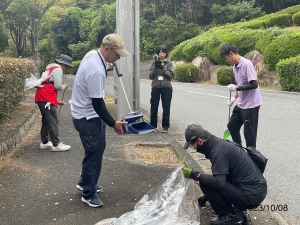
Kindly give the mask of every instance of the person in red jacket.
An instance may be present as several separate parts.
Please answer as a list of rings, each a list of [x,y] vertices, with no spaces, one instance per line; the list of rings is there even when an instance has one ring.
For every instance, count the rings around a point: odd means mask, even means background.
[[[68,69],[75,66],[72,63],[72,58],[65,54],[61,54],[59,59],[55,59],[56,63],[52,63],[47,66],[45,73],[50,77],[43,82],[42,81],[42,85],[38,86],[36,91],[35,98],[35,102],[38,106],[42,115],[42,124],[40,133],[41,137],[40,149],[51,148],[52,151],[66,151],[72,147],[63,143],[59,141],[59,134],[57,109],[58,105],[62,105],[64,104],[63,100],[62,102],[58,101],[57,96],[57,92],[69,88],[67,83],[62,84],[63,74],[66,74]],[[50,137],[51,142],[48,139],[48,134]]]

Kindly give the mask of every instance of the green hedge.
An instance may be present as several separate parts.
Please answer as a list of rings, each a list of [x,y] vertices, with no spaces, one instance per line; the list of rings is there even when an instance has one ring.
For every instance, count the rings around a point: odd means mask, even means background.
[[[255,49],[255,45],[260,36],[261,31],[259,30],[245,29],[242,29],[238,30],[221,30],[215,33],[210,40],[205,43],[204,48],[205,56],[209,58],[215,62],[220,65],[227,65],[226,61],[222,58],[220,56],[220,50],[223,44],[227,43],[231,43],[235,45],[238,49],[238,51],[240,55],[244,55],[254,49]]]
[[[196,40],[192,42],[189,43],[191,44],[186,44],[184,48],[183,49],[183,53],[185,56],[186,60],[191,62],[193,59],[200,55],[200,56],[204,56],[204,41],[202,40]]]
[[[243,24],[244,29],[245,28],[252,29],[262,29],[266,28],[267,24],[268,24],[268,20],[250,20],[252,21],[248,21]]]
[[[287,27],[292,25],[292,16],[289,14],[281,14],[276,16],[275,16],[270,19],[269,24],[270,27],[274,27],[275,26],[280,27],[282,28]]]
[[[186,57],[183,52],[183,48],[191,41],[189,40],[187,40],[183,42],[178,45],[169,53],[168,58],[173,61],[181,61],[181,60],[185,61],[186,59]]]
[[[286,35],[282,35],[277,38],[271,42],[263,53],[265,62],[266,64],[266,69],[271,71],[275,71],[276,69],[276,65],[279,61],[281,59],[285,59],[290,57],[294,57],[300,54],[300,32],[292,31],[287,31]]]
[[[300,12],[297,12],[299,13],[295,13],[292,17],[292,20],[294,24],[294,25],[299,26],[300,26]]]
[[[276,71],[278,72],[279,76],[279,82],[282,90],[287,91],[300,91],[300,56],[296,56],[291,58],[282,60],[277,63]]]
[[[0,106],[1,104],[0,111],[0,120],[11,113],[19,104],[23,100],[25,96],[24,89],[25,79],[30,77],[32,72],[33,74],[36,69],[35,66],[34,61],[26,59],[16,58],[0,58]]]
[[[232,67],[230,66],[223,66],[225,67],[221,67],[217,72],[217,80],[220,85],[227,85],[235,82],[235,80]]]
[[[261,53],[264,53],[266,49],[272,42],[273,41],[278,37],[284,35],[286,35],[286,32],[280,28],[278,27],[271,27],[265,30],[261,30],[259,38],[256,43],[255,45],[255,49]]]
[[[176,81],[177,80],[181,82],[188,82],[192,83],[193,82],[197,82],[199,79],[199,70],[191,63],[186,63],[188,64],[183,64],[176,66],[174,70],[175,74]]]
[[[81,62],[81,60],[76,60],[78,61],[74,61],[71,63],[75,66],[72,68],[68,69],[68,74],[76,75],[78,69]]]

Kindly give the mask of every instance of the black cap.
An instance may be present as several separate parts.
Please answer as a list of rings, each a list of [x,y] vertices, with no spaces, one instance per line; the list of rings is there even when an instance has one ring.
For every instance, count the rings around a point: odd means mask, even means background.
[[[197,124],[191,124],[190,126],[189,124],[185,131],[185,136],[186,142],[184,146],[184,149],[188,149],[191,143],[191,140],[198,138],[205,139],[203,140],[208,140],[211,135],[211,133],[204,129],[201,125]]]

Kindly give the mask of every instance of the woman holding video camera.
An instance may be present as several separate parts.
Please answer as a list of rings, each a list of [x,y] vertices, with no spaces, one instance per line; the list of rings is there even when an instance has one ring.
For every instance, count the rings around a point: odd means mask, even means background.
[[[163,111],[162,120],[162,133],[167,133],[170,125],[170,110],[173,88],[172,90],[171,80],[174,76],[174,70],[172,62],[167,59],[168,53],[167,47],[164,45],[159,45],[156,50],[156,54],[154,56],[154,60],[152,65],[151,65],[149,77],[152,81],[152,87],[150,105],[151,103],[151,109],[150,124],[155,128],[157,128],[157,118],[159,102],[161,97]]]

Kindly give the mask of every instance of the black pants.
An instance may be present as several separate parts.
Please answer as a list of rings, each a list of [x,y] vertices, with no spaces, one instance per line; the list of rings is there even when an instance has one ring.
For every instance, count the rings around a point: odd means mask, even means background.
[[[158,108],[160,99],[161,97],[162,103],[163,112],[162,119],[162,127],[165,128],[169,128],[170,126],[170,111],[172,95],[172,88],[153,88],[151,94],[151,98],[150,102],[151,106],[151,111],[150,124],[155,128],[157,128],[157,120]]]
[[[257,132],[259,112],[260,106],[254,108],[246,109],[242,109],[237,106],[235,106],[232,113],[230,120],[227,126],[229,130],[232,137],[232,140],[236,143],[242,145],[242,142],[240,132],[242,125],[244,125],[244,135],[246,142],[246,147],[247,147],[251,146],[256,147]]]
[[[53,145],[56,146],[59,142],[59,127],[58,129],[59,123],[57,113],[57,108],[52,104],[51,104],[45,108],[45,107],[47,103],[45,102],[37,102],[37,104],[40,110],[42,117],[42,124],[40,132],[41,140],[41,142],[46,143],[48,142],[48,135],[49,135]]]
[[[238,209],[238,210],[243,211],[247,209],[255,208],[260,205],[260,203],[264,200],[267,193],[267,190],[261,193],[253,195],[246,195],[239,189],[235,186],[226,181],[223,191],[214,189],[210,187],[200,184],[201,189],[209,201],[211,206],[217,215],[226,215],[232,211],[232,205]]]
[[[82,162],[82,173],[80,178],[78,184],[83,187],[82,197],[83,195],[85,199],[97,196],[96,189],[97,191],[97,185],[101,170],[102,166],[102,160],[104,152],[106,145],[106,139],[105,135],[106,127],[105,123],[98,117],[87,120],[86,118],[78,119],[72,118],[75,129],[79,132],[79,135],[85,152],[83,161]]]

